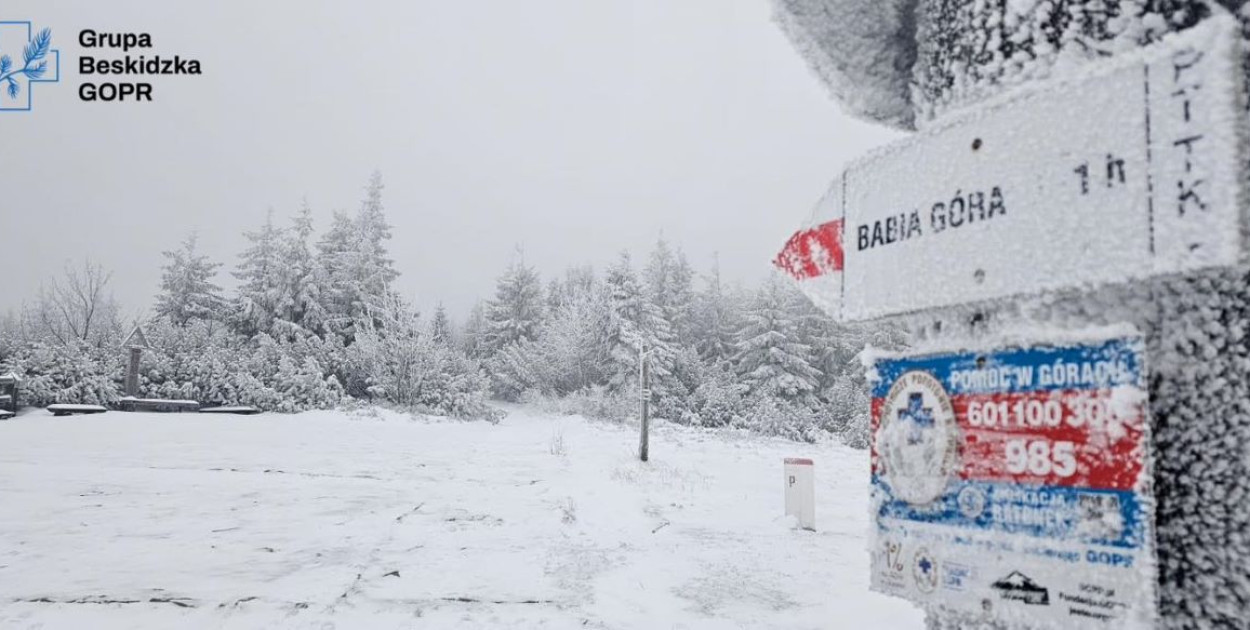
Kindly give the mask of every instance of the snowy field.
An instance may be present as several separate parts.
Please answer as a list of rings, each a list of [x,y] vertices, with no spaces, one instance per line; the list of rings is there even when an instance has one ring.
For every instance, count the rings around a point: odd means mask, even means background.
[[[513,409],[500,424],[418,421],[387,412],[218,417],[123,413],[57,418],[36,409],[0,424],[0,626],[22,628],[272,628],[921,628],[922,615],[906,603],[868,592],[866,454],[834,445],[815,446],[660,426],[652,437],[652,463],[635,461],[636,433],[628,428]],[[784,456],[812,457],[817,465],[817,533],[796,530],[782,516],[781,462]]]

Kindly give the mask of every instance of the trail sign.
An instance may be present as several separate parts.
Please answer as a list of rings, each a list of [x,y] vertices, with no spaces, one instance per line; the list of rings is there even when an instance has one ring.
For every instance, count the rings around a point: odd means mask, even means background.
[[[146,337],[141,325],[136,325],[126,338],[122,343],[122,348],[146,350],[152,348]]]
[[[1143,341],[1139,335],[1073,343],[998,348],[988,353],[962,352],[889,357],[876,361],[872,405],[872,473],[874,532],[872,587],[879,591],[989,620],[1016,620],[1030,627],[1077,629],[1152,627],[1157,597],[1153,535]]]
[[[1116,57],[1075,78],[1062,79],[1010,94],[885,148],[847,167],[814,209],[808,227],[793,236],[774,262],[797,279],[805,293],[832,316],[845,321],[864,320],[926,309],[1069,288],[1088,287],[1238,263],[1243,252],[1243,194],[1247,161],[1239,28],[1230,17],[1215,17],[1127,57]]]

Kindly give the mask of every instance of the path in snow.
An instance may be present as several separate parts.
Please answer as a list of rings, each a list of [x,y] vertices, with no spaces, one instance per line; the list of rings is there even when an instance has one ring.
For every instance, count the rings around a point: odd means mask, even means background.
[[[635,462],[636,433],[627,427],[514,410],[501,424],[414,421],[386,412],[363,415],[327,412],[241,417],[124,413],[58,418],[33,410],[0,426],[0,627],[210,627],[647,628],[920,628],[922,615],[908,605],[867,591],[865,454],[834,445],[816,446],[662,426],[653,434],[651,463]],[[781,512],[781,459],[789,455],[816,459],[818,533],[792,530]]]

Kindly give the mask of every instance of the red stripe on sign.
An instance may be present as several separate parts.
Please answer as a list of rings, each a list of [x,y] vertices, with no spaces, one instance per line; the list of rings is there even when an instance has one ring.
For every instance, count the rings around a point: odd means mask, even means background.
[[[1144,453],[1139,442],[1121,441],[1107,446],[1086,442],[1047,439],[982,431],[966,433],[961,455],[964,465],[959,475],[963,480],[1006,481],[1021,484],[1124,490],[1134,490],[1143,469]]]
[[[785,458],[784,463],[787,465],[807,465],[809,466],[814,465],[812,459],[802,458]]]
[[[1145,415],[1144,404],[1114,404],[1110,390],[1071,390],[1002,394],[956,395],[951,400],[960,434],[960,479],[1122,490],[1134,490],[1144,469],[1144,443]],[[880,426],[884,401],[878,397],[872,401],[871,429],[875,437],[870,450],[873,472],[884,473],[875,442],[876,429]]]
[[[963,438],[961,479],[1123,490],[1133,490],[1143,470],[1144,407],[1131,404],[1122,410],[1112,404],[1110,390],[1070,390],[1005,394],[961,395],[952,398],[952,404]]]
[[[773,261],[775,265],[797,279],[801,280],[820,276],[833,271],[842,271],[844,264],[844,252],[842,243],[843,219],[837,219],[820,225],[814,228],[797,232],[789,239],[783,249]]]
[[[871,400],[870,413],[870,435],[869,439],[870,469],[874,475],[879,475],[884,473],[884,467],[879,459],[879,454],[877,448],[877,432],[880,426],[880,422],[883,406],[884,408],[884,399],[880,398],[874,398]]]

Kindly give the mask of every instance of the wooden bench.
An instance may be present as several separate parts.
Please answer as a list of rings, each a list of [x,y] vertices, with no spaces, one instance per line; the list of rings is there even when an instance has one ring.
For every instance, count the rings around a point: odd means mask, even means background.
[[[170,413],[193,412],[199,411],[199,402],[188,400],[144,399],[125,397],[120,400],[118,404],[120,410],[128,412],[149,412]]]
[[[97,405],[69,404],[54,404],[46,407],[46,410],[56,416],[63,416],[81,414],[92,414],[103,413],[107,411],[105,407]]]
[[[247,406],[232,406],[228,407],[218,407],[204,408],[199,410],[200,413],[213,414],[255,415],[261,413],[258,408]]]

